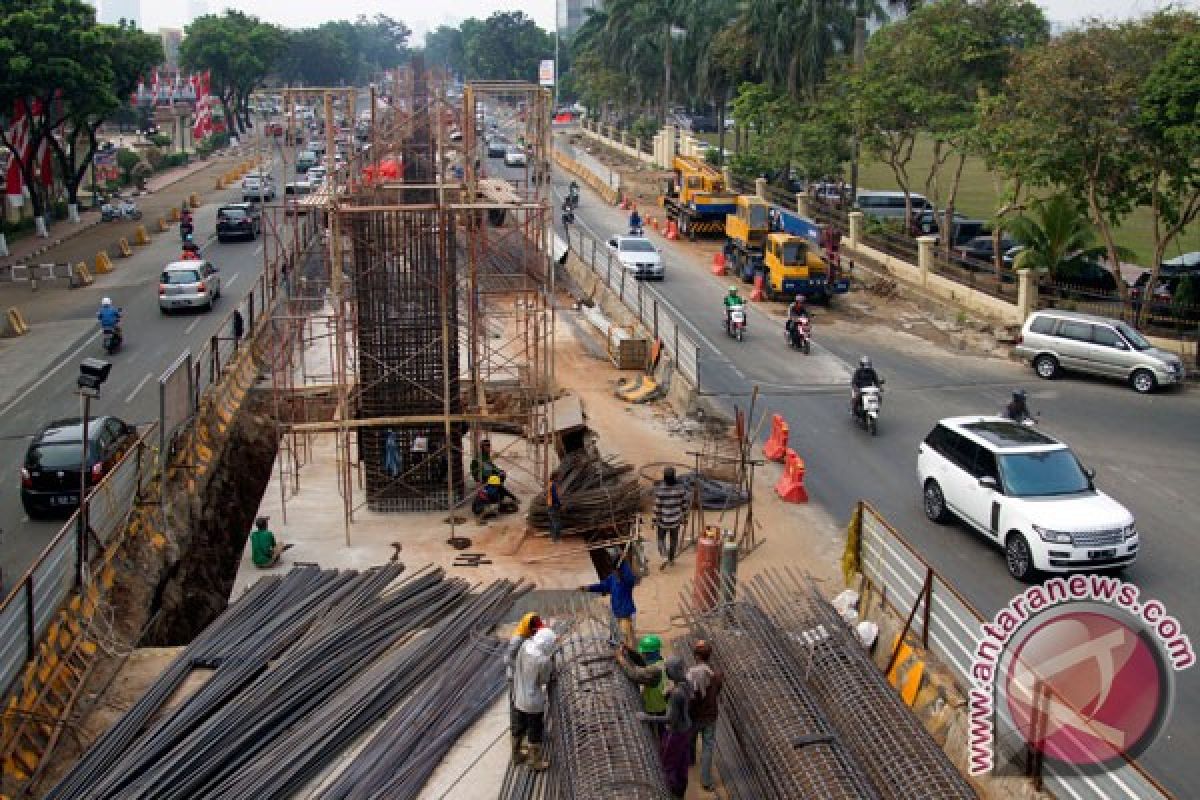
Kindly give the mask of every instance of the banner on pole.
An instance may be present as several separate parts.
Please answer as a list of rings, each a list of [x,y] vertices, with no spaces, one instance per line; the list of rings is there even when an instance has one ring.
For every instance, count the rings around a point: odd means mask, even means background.
[[[553,87],[555,84],[555,62],[551,59],[547,59],[540,62],[539,71],[539,85],[543,87]]]

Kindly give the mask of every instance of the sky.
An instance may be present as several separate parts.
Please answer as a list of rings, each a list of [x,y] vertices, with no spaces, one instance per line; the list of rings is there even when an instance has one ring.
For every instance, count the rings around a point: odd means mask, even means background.
[[[142,28],[151,31],[161,27],[180,27],[186,22],[189,11],[206,6],[210,12],[218,12],[229,6],[287,27],[310,27],[330,19],[353,19],[360,14],[372,15],[381,12],[403,21],[414,30],[414,43],[421,43],[425,32],[444,24],[455,25],[471,16],[483,18],[498,10],[522,10],[549,31],[554,27],[555,0],[443,0],[436,2],[401,0],[384,3],[379,0],[339,0],[335,4],[324,0],[240,0],[235,5],[222,0],[141,0]],[[1070,25],[1087,17],[1124,18],[1139,15],[1169,5],[1165,0],[1040,0],[1040,4],[1051,21]],[[1180,0],[1173,5],[1200,11],[1200,0]]]

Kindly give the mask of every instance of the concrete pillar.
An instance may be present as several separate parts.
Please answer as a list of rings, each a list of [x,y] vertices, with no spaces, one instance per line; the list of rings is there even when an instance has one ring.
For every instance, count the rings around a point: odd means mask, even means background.
[[[801,216],[807,219],[811,219],[810,197],[806,191],[796,192],[796,203],[797,213]]]
[[[725,189],[732,190],[734,186],[734,182],[731,167],[725,164],[721,169]]]
[[[857,247],[863,243],[863,230],[864,214],[860,211],[854,211],[849,213],[848,217],[849,221],[849,239],[852,246]]]
[[[767,188],[767,178],[759,177],[756,178],[754,183],[755,187],[755,193],[760,199],[767,200],[767,196],[766,192]]]
[[[634,143],[633,147],[638,154],[639,160],[640,160],[642,153],[642,137],[634,137]]]
[[[934,248],[937,242],[937,237],[930,235],[917,237],[918,251],[918,265],[921,271],[922,281],[922,286],[926,285],[929,274],[934,271]]]
[[[1018,283],[1018,294],[1017,303],[1018,311],[1022,325],[1029,315],[1036,310],[1038,297],[1035,272],[1029,268],[1017,269]]]

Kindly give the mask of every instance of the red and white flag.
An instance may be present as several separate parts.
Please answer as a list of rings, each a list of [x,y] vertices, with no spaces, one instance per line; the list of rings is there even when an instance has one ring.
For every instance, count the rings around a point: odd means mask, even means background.
[[[6,192],[15,204],[20,202],[23,197],[22,189],[24,182],[21,170],[21,163],[28,158],[30,120],[26,110],[25,103],[21,100],[17,100],[14,105],[14,112],[12,121],[6,134],[8,139],[14,146],[16,151],[15,155],[10,153],[9,167],[6,176]]]

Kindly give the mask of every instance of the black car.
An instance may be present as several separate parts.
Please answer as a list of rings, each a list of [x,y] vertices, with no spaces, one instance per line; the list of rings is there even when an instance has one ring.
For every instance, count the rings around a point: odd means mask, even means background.
[[[1118,289],[1116,278],[1111,270],[1096,262],[1081,258],[1072,258],[1061,265],[1057,270],[1052,282],[1053,288],[1060,297],[1070,297],[1080,299],[1112,299]]]
[[[494,137],[488,140],[487,147],[487,156],[490,158],[503,158],[507,150],[507,145],[505,141],[498,137]]]
[[[966,243],[954,249],[955,260],[962,265],[969,269],[986,271],[994,268],[994,241],[991,234],[974,236],[966,241]],[[1017,244],[1012,238],[1002,235],[1000,239],[1000,250],[1002,255]]]
[[[223,242],[233,238],[247,238],[254,241],[261,230],[261,216],[257,205],[252,203],[233,203],[220,206],[217,212],[216,230],[218,241]]]
[[[80,469],[83,444],[81,419],[77,417],[53,421],[40,430],[29,445],[20,471],[22,504],[27,515],[32,519],[71,512],[79,505]],[[93,486],[99,482],[137,440],[137,430],[117,417],[103,416],[88,420],[88,441],[87,486]]]

